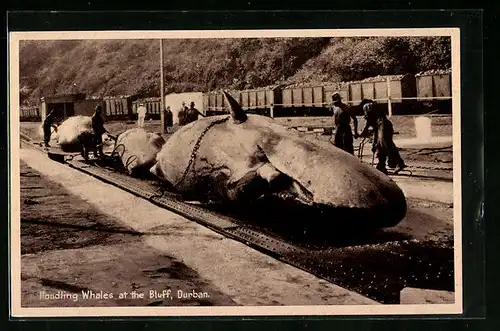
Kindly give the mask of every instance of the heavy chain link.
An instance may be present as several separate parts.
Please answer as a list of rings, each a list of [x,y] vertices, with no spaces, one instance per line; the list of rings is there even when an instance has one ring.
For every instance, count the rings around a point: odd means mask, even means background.
[[[190,170],[192,165],[196,159],[198,151],[201,145],[201,142],[204,137],[209,130],[214,126],[218,124],[221,124],[227,121],[230,117],[230,116],[223,118],[212,122],[206,127],[199,137],[195,144],[191,154],[190,159],[186,168],[180,180],[175,185],[175,187],[177,187],[184,181],[188,174]]]

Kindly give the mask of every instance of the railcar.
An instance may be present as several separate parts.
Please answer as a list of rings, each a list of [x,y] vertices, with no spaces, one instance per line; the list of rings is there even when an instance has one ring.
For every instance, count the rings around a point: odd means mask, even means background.
[[[39,107],[31,107],[21,106],[20,109],[20,121],[29,122],[37,122],[41,121],[41,113]]]
[[[331,106],[332,94],[339,92],[344,102],[354,107],[357,114],[361,116],[362,110],[358,106],[363,99],[373,99],[388,111],[388,101],[390,96],[392,114],[412,114],[425,113],[430,111],[435,112],[447,113],[451,112],[451,71],[432,70],[427,72],[417,74],[391,75],[371,77],[363,80],[337,83],[278,85],[258,89],[246,90],[234,90],[229,92],[240,104],[245,111],[273,117],[286,116],[320,116],[331,115]],[[203,94],[203,105],[207,116],[227,112],[222,93],[218,91],[211,91]]]
[[[106,116],[110,120],[125,120],[133,118],[132,103],[136,98],[132,96],[125,95],[123,96],[107,96],[103,98],[103,100]]]
[[[142,102],[147,109],[146,116],[147,120],[151,119],[158,120],[161,118],[161,97],[150,97],[146,98],[138,99],[132,102],[132,116],[134,120],[137,119],[137,109]]]

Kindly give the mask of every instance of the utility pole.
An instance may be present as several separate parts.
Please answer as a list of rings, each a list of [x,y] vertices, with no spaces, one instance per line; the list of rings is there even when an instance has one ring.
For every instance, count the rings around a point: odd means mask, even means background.
[[[391,89],[390,80],[388,76],[386,79],[387,88],[388,106],[388,117],[391,118],[392,116],[392,104],[391,93]]]
[[[164,86],[164,72],[163,68],[164,64],[163,57],[163,39],[160,39],[160,73],[161,79],[160,77],[161,101],[161,109],[160,113],[161,119],[161,133],[164,134],[166,133],[165,120],[165,107]]]

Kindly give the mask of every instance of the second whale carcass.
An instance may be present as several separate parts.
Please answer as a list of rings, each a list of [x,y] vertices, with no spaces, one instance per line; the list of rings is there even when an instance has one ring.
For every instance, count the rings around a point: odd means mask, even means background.
[[[223,92],[231,115],[209,117],[198,120],[183,127],[169,138],[157,156],[157,162],[150,171],[188,198],[223,204],[246,204],[270,195],[322,210],[332,222],[348,222],[354,226],[361,225],[375,229],[397,225],[405,216],[407,208],[405,196],[396,183],[383,173],[360,161],[354,156],[341,150],[326,142],[305,140],[299,134],[276,123],[273,119],[263,116],[246,114],[235,100],[228,93]]]
[[[114,150],[115,155],[118,155],[123,166],[130,175],[137,175],[145,170],[147,172],[156,162],[156,156],[165,142],[164,138],[160,134],[156,133],[148,132],[141,128],[134,128],[117,135]]]
[[[59,125],[56,132],[51,134],[56,138],[58,143],[63,151],[72,152],[79,152],[81,149],[80,141],[79,138],[83,135],[88,134],[92,134],[92,118],[88,116],[73,116],[68,118]]]

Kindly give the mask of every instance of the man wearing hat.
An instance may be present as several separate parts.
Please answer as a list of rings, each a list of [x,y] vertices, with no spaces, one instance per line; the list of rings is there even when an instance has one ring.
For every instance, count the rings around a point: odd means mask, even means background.
[[[351,154],[354,154],[353,135],[350,124],[352,117],[354,125],[354,138],[358,138],[358,122],[356,116],[352,114],[350,110],[347,105],[342,102],[341,97],[339,93],[334,93],[332,97],[333,105],[332,109],[333,111],[335,126],[334,145],[339,148]]]
[[[197,120],[200,114],[199,110],[195,108],[195,103],[193,102],[190,103],[190,107],[187,111],[185,123],[186,124],[193,122]]]
[[[104,157],[102,142],[102,135],[107,131],[104,127],[104,121],[101,115],[101,105],[98,105],[95,107],[95,111],[92,117],[92,130],[93,128],[95,142],[97,146],[100,156],[100,157]]]
[[[173,125],[173,114],[170,106],[167,106],[165,110],[164,115],[165,126],[167,133],[172,133]]]
[[[182,126],[186,124],[187,119],[187,115],[188,109],[186,106],[184,101],[183,101],[178,113],[178,121],[179,126]]]
[[[405,163],[401,157],[397,148],[393,140],[393,126],[391,121],[387,117],[384,111],[376,108],[372,100],[364,99],[361,104],[366,122],[366,124],[361,134],[364,137],[368,136],[368,131],[369,127],[373,127],[373,137],[372,152],[375,153],[379,161],[376,167],[378,170],[386,174],[388,173],[386,167],[386,160],[389,168],[397,168],[396,173],[400,171],[406,167]]]
[[[45,147],[50,147],[49,142],[50,142],[52,126],[54,129],[57,133],[57,127],[53,124],[55,117],[55,111],[53,110],[52,109],[46,117],[43,123],[44,141]]]
[[[145,108],[144,103],[140,102],[142,103],[139,103],[139,107],[137,108],[138,120],[138,126],[139,128],[143,128],[144,126],[144,122],[147,111],[146,106]]]

